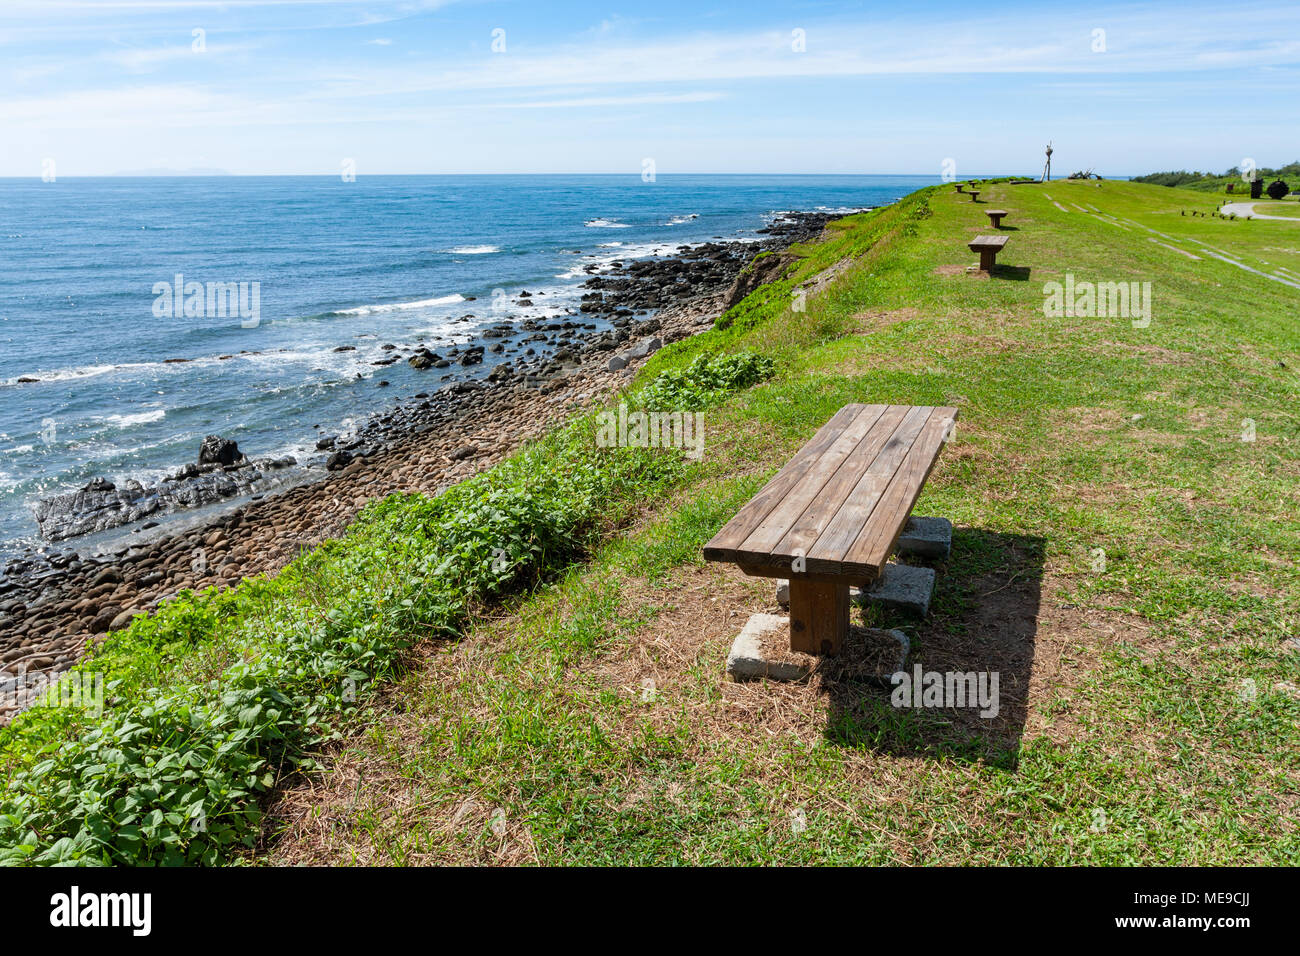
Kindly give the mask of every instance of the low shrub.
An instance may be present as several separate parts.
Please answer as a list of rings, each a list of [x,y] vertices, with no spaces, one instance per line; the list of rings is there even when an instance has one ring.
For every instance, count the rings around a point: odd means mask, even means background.
[[[332,738],[375,682],[392,676],[406,647],[424,635],[457,635],[475,609],[566,564],[638,503],[677,480],[684,466],[681,457],[648,450],[605,456],[596,448],[589,419],[580,419],[555,437],[438,496],[393,496],[368,506],[345,535],[292,562],[274,580],[252,579],[229,591],[185,592],[151,617],[141,617],[89,654],[76,671],[106,675],[106,706],[100,715],[46,702],[27,711],[0,734],[9,779],[0,797],[0,864],[216,864],[255,845],[260,832],[262,796],[287,774],[311,766],[311,749]]]
[[[775,369],[774,362],[769,358],[745,352],[711,358],[701,354],[683,368],[664,370],[639,392],[639,401],[649,410],[697,410],[717,403],[733,392],[750,386],[771,376]]]

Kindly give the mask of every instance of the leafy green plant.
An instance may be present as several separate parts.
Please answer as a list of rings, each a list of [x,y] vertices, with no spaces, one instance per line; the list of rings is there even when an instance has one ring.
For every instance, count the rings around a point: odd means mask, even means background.
[[[704,355],[698,356],[684,368],[664,370],[640,392],[639,398],[646,408],[654,410],[697,410],[716,403],[735,391],[748,387],[771,376],[776,367],[770,358],[747,352],[710,358]]]
[[[262,797],[286,774],[311,767],[311,749],[336,735],[374,683],[393,675],[407,646],[424,635],[457,635],[476,608],[565,565],[637,502],[674,482],[684,469],[680,458],[639,451],[616,456],[598,454],[589,417],[572,422],[556,436],[433,499],[421,495],[394,496],[367,506],[347,534],[292,562],[275,580],[253,579],[232,590],[182,594],[151,617],[141,617],[93,651],[78,669],[107,675],[108,706],[100,716],[48,702],[28,710],[0,734],[8,781],[0,795],[0,864],[216,864],[254,846],[260,833]]]

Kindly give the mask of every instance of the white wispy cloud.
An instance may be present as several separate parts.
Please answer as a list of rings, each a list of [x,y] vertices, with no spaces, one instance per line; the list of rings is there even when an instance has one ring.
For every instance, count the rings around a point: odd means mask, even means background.
[[[498,102],[466,107],[473,109],[486,107],[504,109],[560,109],[696,103],[716,101],[724,98],[726,94],[714,91],[697,91],[684,93],[657,93],[583,97],[527,101]]]
[[[1092,10],[1083,18],[970,15],[946,20],[939,32],[931,19],[902,16],[869,22],[807,22],[805,52],[795,52],[790,29],[704,32],[642,38],[632,31],[600,29],[575,41],[547,45],[512,31],[508,53],[471,52],[454,61],[412,57],[397,65],[390,57],[361,54],[321,67],[319,57],[278,56],[260,63],[254,75],[233,71],[227,77],[172,86],[143,86],[105,77],[95,87],[0,99],[0,119],[61,128],[156,125],[158,101],[165,100],[178,110],[168,121],[186,125],[357,122],[418,120],[436,110],[487,108],[501,110],[592,109],[708,102],[730,94],[715,87],[755,80],[845,79],[870,76],[1047,75],[1102,81],[1107,75],[1133,83],[1140,76],[1291,66],[1300,58],[1300,5],[1270,3],[1240,8],[1231,31],[1190,15],[1171,23],[1167,11]],[[193,57],[188,46],[175,45],[111,51],[102,55],[119,67],[143,74]],[[209,0],[107,0],[107,4],[178,9],[209,5]],[[300,5],[358,6],[339,0],[242,0],[248,6]],[[43,64],[11,63],[11,75],[40,75]],[[1093,52],[1092,29],[1106,30],[1106,52]],[[400,5],[378,3],[376,9],[396,10]],[[241,0],[220,0],[222,6],[239,5]],[[366,43],[384,46],[384,37]]]
[[[67,128],[92,129],[155,125],[162,116],[171,118],[215,113],[221,110],[250,109],[253,104],[210,91],[198,85],[165,84],[129,87],[124,89],[76,91],[22,99],[0,100],[0,122],[37,125],[43,128]]]
[[[1113,14],[1071,25],[1026,23],[1023,18],[987,18],[945,23],[942,41],[937,38],[932,23],[905,19],[890,23],[808,25],[805,52],[794,52],[790,32],[773,30],[698,34],[638,41],[590,41],[536,50],[512,44],[509,52],[464,59],[454,64],[413,61],[400,65],[368,64],[357,67],[356,93],[390,95],[594,86],[618,87],[773,79],[981,74],[1153,74],[1290,65],[1300,58],[1300,13],[1298,4],[1241,20],[1262,26],[1226,32],[1202,25],[1171,27],[1165,15]],[[1093,53],[1090,21],[1107,23],[1107,52]],[[337,84],[330,95],[347,95],[346,84]]]
[[[205,42],[201,52],[195,50],[192,45],[171,45],[152,47],[130,47],[109,51],[99,58],[134,73],[150,72],[162,66],[180,61],[187,61],[197,56],[216,58],[248,53],[258,48],[259,44],[249,42],[234,44],[210,43]]]

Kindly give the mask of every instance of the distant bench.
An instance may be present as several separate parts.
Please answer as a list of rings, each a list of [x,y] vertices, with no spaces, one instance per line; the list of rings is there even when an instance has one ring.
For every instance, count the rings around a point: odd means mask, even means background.
[[[995,264],[996,256],[1007,243],[1008,237],[1004,235],[993,236],[989,235],[982,235],[971,240],[967,247],[973,252],[978,253],[980,257],[979,270],[987,273],[991,273]]]
[[[790,578],[790,649],[813,654],[838,654],[848,633],[850,585],[864,587],[879,578],[958,415],[954,407],[849,404],[836,413],[790,461],[702,549],[706,560],[733,563],[750,576]]]
[[[995,209],[997,210],[986,210],[985,213],[989,218],[993,228],[1001,229],[1001,220],[1008,214],[1006,210]]]

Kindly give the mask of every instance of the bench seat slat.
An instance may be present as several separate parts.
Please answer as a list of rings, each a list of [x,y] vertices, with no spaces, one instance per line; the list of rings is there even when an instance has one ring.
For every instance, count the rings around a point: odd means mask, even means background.
[[[945,407],[934,410],[909,450],[906,458],[893,477],[871,516],[843,558],[844,569],[849,573],[872,570],[878,575],[885,565],[935,463],[944,440],[957,416],[957,408]]]
[[[704,547],[705,559],[739,564],[749,574],[790,573],[794,557],[804,557],[803,574],[820,579],[840,578],[866,584],[880,574],[935,462],[958,410],[952,407],[851,405],[843,407]]]
[[[860,477],[847,499],[808,552],[809,569],[841,570],[844,557],[868,521],[892,478],[905,459],[913,443],[933,411],[932,407],[921,406],[909,408],[901,423]]]
[[[901,406],[889,406],[873,426],[871,430],[839,467],[804,510],[773,550],[782,554],[808,553],[855,487],[862,473],[876,457],[905,417],[908,408]]]
[[[871,406],[855,419],[806,471],[801,481],[794,485],[737,549],[743,553],[795,552],[778,546],[810,505],[818,499],[843,464],[848,462],[881,422],[894,409],[884,406]]]
[[[866,406],[853,404],[844,406],[822,426],[814,436],[713,538],[704,549],[705,559],[731,561],[731,554],[762,522],[804,475],[824,450],[834,442],[844,428],[848,426],[860,415],[875,409],[883,411],[884,406]]]

